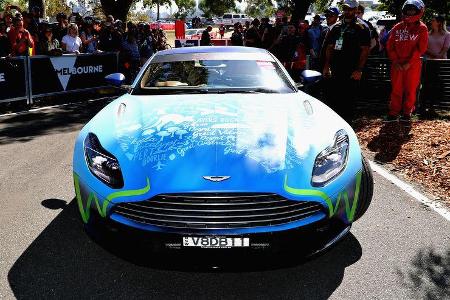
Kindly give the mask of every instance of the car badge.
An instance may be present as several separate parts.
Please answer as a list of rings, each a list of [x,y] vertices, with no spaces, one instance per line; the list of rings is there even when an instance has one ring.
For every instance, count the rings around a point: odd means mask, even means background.
[[[203,176],[204,179],[215,182],[220,182],[228,179],[232,176]]]

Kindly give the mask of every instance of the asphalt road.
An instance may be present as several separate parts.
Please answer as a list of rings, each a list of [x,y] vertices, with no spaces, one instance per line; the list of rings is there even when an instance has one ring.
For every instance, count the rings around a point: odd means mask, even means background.
[[[136,264],[112,254],[110,250],[92,241],[83,231],[74,200],[71,167],[74,140],[79,129],[105,104],[101,101],[83,105],[72,105],[19,115],[0,117],[0,298],[94,298],[217,299],[221,298],[264,299],[450,299],[450,223],[436,213],[420,204],[376,173],[374,199],[366,215],[353,226],[351,234],[327,253],[307,261],[294,260],[291,264],[279,267],[265,267],[261,270],[209,271],[175,270]]]

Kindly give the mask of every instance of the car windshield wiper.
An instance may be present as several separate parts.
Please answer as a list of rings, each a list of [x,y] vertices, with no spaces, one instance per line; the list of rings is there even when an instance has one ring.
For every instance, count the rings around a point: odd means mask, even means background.
[[[278,91],[270,89],[262,88],[251,88],[249,89],[205,89],[203,90],[207,93],[227,94],[226,93],[272,93],[279,93]]]

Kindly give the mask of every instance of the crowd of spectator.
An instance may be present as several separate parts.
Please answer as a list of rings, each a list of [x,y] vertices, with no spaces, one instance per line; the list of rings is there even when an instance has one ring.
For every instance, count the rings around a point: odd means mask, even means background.
[[[150,24],[144,23],[123,22],[115,19],[111,16],[107,16],[104,21],[89,17],[82,18],[79,14],[68,15],[64,13],[57,14],[55,23],[50,23],[41,19],[39,8],[34,8],[27,12],[23,12],[16,6],[8,6],[0,19],[0,57],[36,55],[50,55],[55,56],[65,54],[71,54],[109,52],[119,52],[121,71],[132,77],[143,63],[156,52],[169,48],[165,32],[160,29],[151,29]]]
[[[284,65],[294,79],[299,79],[300,71],[307,68],[316,70],[322,73],[326,79],[323,86],[324,98],[328,104],[347,120],[351,120],[358,87],[368,55],[390,58],[393,64],[392,79],[393,90],[388,120],[396,120],[401,113],[401,119],[410,120],[416,98],[416,90],[420,80],[421,56],[431,59],[447,59],[450,46],[450,34],[446,26],[445,16],[435,15],[427,27],[420,19],[424,12],[424,3],[420,0],[407,0],[403,6],[401,20],[394,28],[392,24],[386,24],[380,31],[364,18],[365,8],[355,0],[344,0],[341,9],[332,5],[322,14],[316,14],[311,23],[306,20],[294,22],[285,17],[276,19],[275,25],[270,23],[268,18],[256,19],[245,24],[236,23],[230,41],[232,45],[264,48],[274,54]],[[343,102],[341,96],[337,97],[336,92],[345,88],[347,98]],[[201,40],[207,40],[209,36],[206,30]],[[209,44],[209,41],[203,41],[201,45]]]
[[[244,24],[238,23],[234,24],[234,29],[230,39],[232,45],[239,46],[260,47],[270,51],[283,63],[299,69],[305,68],[306,60],[306,54],[310,56],[310,68],[322,71],[323,59],[324,55],[323,50],[323,43],[328,32],[338,21],[342,19],[343,15],[338,7],[331,6],[322,14],[316,14],[311,23],[306,20],[301,20],[297,22],[288,21],[287,17],[281,18],[277,18],[275,24],[269,23],[269,18],[255,19],[251,22]],[[426,56],[431,59],[439,58],[443,59],[447,58],[447,54],[450,46],[450,34],[446,28],[444,16],[435,16],[429,24],[430,36],[428,49]],[[364,19],[364,6],[358,5],[356,12],[357,18],[362,21],[370,33],[370,50],[369,54],[387,57],[386,49],[386,45],[390,30],[393,24],[384,26],[379,30],[373,26],[370,22]],[[203,45],[208,44],[208,41],[202,43]]]
[[[349,73],[349,78],[359,80],[361,76],[361,69],[367,58],[361,56],[360,47],[365,49],[367,55],[389,56],[389,39],[393,25],[386,24],[380,31],[364,18],[364,7],[355,0],[344,0],[343,11],[333,5],[321,14],[316,14],[310,23],[306,20],[294,21],[286,17],[277,18],[273,25],[269,18],[255,19],[251,22],[236,23],[230,38],[230,45],[264,48],[271,52],[280,60],[296,80],[301,70],[308,68],[322,72],[325,77],[329,77],[331,59],[327,59],[327,49],[330,43],[334,48],[330,52],[335,52],[335,56],[349,51],[348,57],[344,55],[342,60],[333,64],[340,65],[339,70],[352,69],[355,73]],[[103,20],[72,14],[59,13],[56,17],[56,22],[50,23],[40,18],[41,14],[39,8],[34,7],[28,12],[23,12],[16,6],[8,6],[0,16],[0,57],[36,55],[48,55],[55,56],[67,53],[78,54],[83,53],[119,52],[119,69],[131,80],[145,62],[156,52],[170,47],[165,32],[161,29],[152,29],[149,23],[122,22],[109,15]],[[447,29],[444,16],[435,16],[431,21],[427,30],[427,42],[425,56],[430,59],[447,59],[450,46],[450,34]],[[211,45],[211,36],[212,26],[208,26],[201,36],[200,46]],[[219,27],[219,36],[224,39],[225,25]],[[194,25],[199,25],[202,21],[196,16],[192,21]],[[354,27],[350,34],[346,31],[348,26]],[[354,32],[361,32],[362,36],[353,36]],[[350,81],[338,84],[352,84]],[[408,0],[413,2],[422,0]],[[345,50],[337,52],[333,50]]]

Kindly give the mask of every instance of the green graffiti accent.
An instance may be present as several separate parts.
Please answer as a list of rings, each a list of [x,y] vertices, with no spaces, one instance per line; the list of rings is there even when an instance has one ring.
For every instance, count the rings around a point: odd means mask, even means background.
[[[108,195],[106,199],[110,202],[114,199],[124,197],[139,196],[147,193],[150,189],[150,181],[148,177],[147,179],[147,184],[144,188],[135,190],[127,190],[115,192]]]
[[[115,192],[107,196],[106,201],[103,201],[103,205],[101,207],[98,198],[94,192],[90,193],[86,204],[86,208],[84,208],[80,189],[79,176],[74,172],[74,179],[75,191],[79,209],[81,214],[82,219],[84,223],[87,223],[90,217],[90,208],[93,200],[94,201],[99,214],[102,217],[106,217],[106,210],[110,202],[114,199],[122,197],[139,196],[147,193],[150,189],[150,181],[147,177],[147,184],[144,188],[135,190],[127,190]]]
[[[319,190],[307,189],[298,189],[290,187],[287,183],[288,179],[287,173],[285,176],[284,185],[285,191],[291,194],[299,196],[319,197],[325,201],[329,209],[329,216],[330,218],[334,216],[338,210],[341,199],[344,199],[345,205],[346,216],[348,221],[353,221],[355,214],[359,197],[360,188],[362,173],[360,170],[356,175],[356,184],[353,203],[350,208],[350,202],[347,190],[343,190],[339,193],[336,201],[336,205],[334,206],[332,201],[329,196],[325,193]]]

